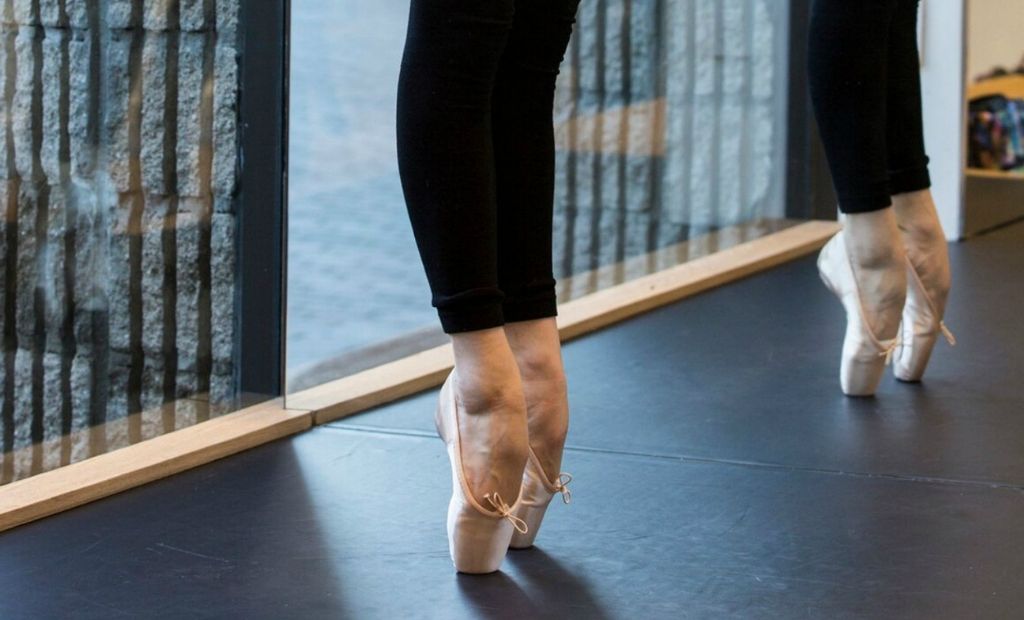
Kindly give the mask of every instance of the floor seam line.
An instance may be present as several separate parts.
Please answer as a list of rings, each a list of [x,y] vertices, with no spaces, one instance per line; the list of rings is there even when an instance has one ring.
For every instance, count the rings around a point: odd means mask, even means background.
[[[564,451],[636,457],[665,460],[723,465],[770,470],[776,470],[841,476],[855,478],[880,478],[901,481],[1003,489],[1024,493],[1024,485],[1019,485],[992,481],[935,477],[904,474],[849,471],[797,466],[775,463],[660,453],[627,451],[574,445],[567,445]],[[356,432],[415,437],[438,438],[435,433],[410,429],[395,429],[347,424],[339,426],[321,425],[336,430],[344,430]]]

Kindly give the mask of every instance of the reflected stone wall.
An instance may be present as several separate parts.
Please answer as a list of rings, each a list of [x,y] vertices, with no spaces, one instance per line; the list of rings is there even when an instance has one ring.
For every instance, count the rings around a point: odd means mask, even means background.
[[[235,223],[233,196],[236,182],[237,0],[2,0],[0,23],[0,123],[0,211],[5,225],[0,240],[0,323],[4,354],[0,364],[0,429],[4,456],[1,483],[155,436],[229,410],[233,396],[232,374]]]
[[[784,129],[787,3],[773,0],[585,0],[580,4],[576,29],[559,78],[556,107],[557,169],[558,178],[554,235],[556,276],[562,278],[659,249],[708,231],[762,218],[782,218],[785,162]]]

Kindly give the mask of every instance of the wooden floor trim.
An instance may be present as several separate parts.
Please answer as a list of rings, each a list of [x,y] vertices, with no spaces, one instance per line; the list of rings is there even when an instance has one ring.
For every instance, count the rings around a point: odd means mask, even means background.
[[[283,399],[279,397],[210,420],[4,485],[0,489],[0,532],[215,460],[310,428],[312,423],[312,412],[282,408]]]
[[[769,268],[810,253],[821,247],[839,229],[836,222],[812,221],[799,224],[694,260],[590,294],[560,305],[558,323],[562,339],[567,340],[660,306]],[[289,395],[287,399],[288,406],[314,411],[314,424],[323,424],[404,397],[440,384],[452,367],[453,359],[450,345],[442,345],[412,356]]]
[[[5,530],[123,491],[310,428],[439,385],[454,364],[450,345],[442,345],[363,372],[289,395],[286,404],[280,397],[182,429],[24,479],[0,487],[0,532]],[[822,246],[839,227],[835,222],[806,222],[721,251],[572,300],[560,306],[558,322],[562,339],[570,339],[654,308],[746,276],[809,253]]]

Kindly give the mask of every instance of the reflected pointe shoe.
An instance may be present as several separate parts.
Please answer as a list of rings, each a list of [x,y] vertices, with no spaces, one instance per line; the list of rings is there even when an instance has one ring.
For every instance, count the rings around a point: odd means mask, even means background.
[[[908,258],[907,263],[908,288],[900,332],[900,350],[894,359],[893,368],[895,377],[901,381],[910,382],[920,381],[926,368],[936,341],[940,332],[951,346],[955,346],[956,342],[955,338],[943,321],[943,312],[938,309],[931,295],[927,292],[920,276]]]
[[[514,514],[522,502],[522,485],[517,499],[510,507],[496,491],[484,494],[483,499],[489,507],[482,506],[473,495],[466,480],[462,459],[462,439],[459,432],[457,403],[451,384],[452,372],[442,386],[435,417],[435,425],[440,436],[445,441],[452,472],[452,495],[449,503],[447,517],[447,528],[450,555],[457,571],[465,573],[489,573],[497,570],[506,554],[512,535],[517,531],[524,534],[528,531],[526,523]]]
[[[527,524],[527,532],[516,531],[511,538],[510,547],[516,549],[528,548],[533,544],[548,506],[554,495],[560,492],[564,503],[568,504],[571,499],[571,493],[566,485],[573,479],[569,473],[561,472],[553,482],[548,479],[536,454],[531,447],[522,482],[522,500],[516,515]]]
[[[840,381],[843,392],[850,396],[869,396],[875,393],[886,365],[890,363],[899,342],[898,338],[879,339],[868,324],[859,289],[841,230],[822,249],[817,262],[820,276],[824,283],[840,300],[846,310],[847,324],[841,358]]]

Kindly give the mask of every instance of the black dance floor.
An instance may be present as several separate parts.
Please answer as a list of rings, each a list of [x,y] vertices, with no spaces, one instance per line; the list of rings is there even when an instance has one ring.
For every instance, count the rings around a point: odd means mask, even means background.
[[[565,347],[573,414],[564,469],[574,474],[572,505],[554,501],[534,549],[510,552],[500,574],[457,576],[448,559],[444,523],[450,480],[446,454],[432,427],[433,391],[0,534],[0,618],[1009,618],[1024,612],[1024,223],[952,247],[955,286],[946,320],[960,340],[955,349],[939,343],[925,383],[907,386],[888,377],[874,399],[848,399],[838,390],[838,352],[844,321],[840,305],[819,283],[812,256],[573,341]]]

